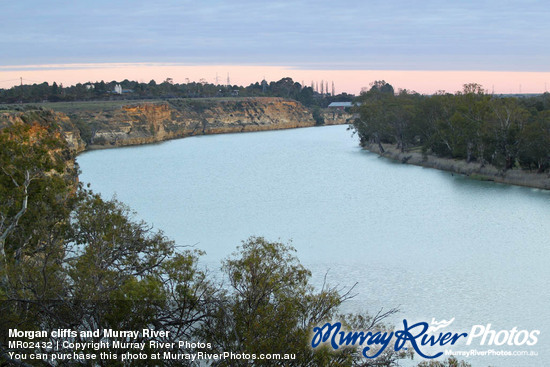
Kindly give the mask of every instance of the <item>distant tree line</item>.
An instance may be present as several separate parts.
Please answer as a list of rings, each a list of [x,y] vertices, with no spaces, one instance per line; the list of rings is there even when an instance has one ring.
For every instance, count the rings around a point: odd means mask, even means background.
[[[441,92],[427,97],[404,89],[395,94],[393,87],[384,81],[378,81],[373,83],[371,88],[356,99],[360,104],[357,110],[359,116],[353,124],[363,143],[375,143],[383,151],[382,143],[393,144],[402,151],[410,149],[421,149],[423,153],[492,165],[504,170],[515,168],[520,168],[545,172],[550,166],[550,93],[529,97],[506,97],[487,94],[478,83],[465,84],[463,91],[453,94]]]
[[[208,83],[204,81],[175,84],[171,79],[167,79],[160,84],[152,80],[148,83],[142,83],[135,81],[124,80],[120,82],[115,81],[107,82],[81,83],[68,87],[55,83],[51,85],[46,82],[39,84],[15,86],[9,89],[0,89],[0,103],[12,104],[17,103],[27,103],[73,101],[107,100],[128,99],[157,99],[180,98],[203,98],[240,96],[245,97],[257,97],[262,96],[287,98],[296,100],[308,107],[327,107],[332,101],[351,101],[355,96],[344,93],[336,96],[315,92],[312,87],[307,87],[300,84],[287,77],[275,82],[269,82],[264,81],[253,83],[246,87],[234,85],[219,85]]]

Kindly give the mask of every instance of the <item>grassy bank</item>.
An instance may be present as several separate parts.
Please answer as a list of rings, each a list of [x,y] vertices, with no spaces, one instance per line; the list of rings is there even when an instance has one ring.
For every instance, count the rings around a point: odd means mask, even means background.
[[[381,153],[377,144],[366,144],[364,148],[381,156],[404,163],[447,171],[467,176],[474,179],[497,182],[507,184],[550,190],[550,174],[546,173],[540,174],[519,169],[506,170],[502,170],[488,164],[483,165],[475,162],[467,163],[467,161],[448,158],[443,158],[431,155],[425,155],[419,150],[413,150],[402,152],[393,145],[387,144],[382,144],[385,153]]]

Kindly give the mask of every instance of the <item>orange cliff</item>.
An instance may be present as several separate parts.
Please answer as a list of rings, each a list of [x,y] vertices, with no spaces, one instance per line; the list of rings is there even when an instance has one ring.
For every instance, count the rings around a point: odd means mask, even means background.
[[[85,112],[81,118],[90,124],[92,132],[88,140],[89,149],[151,143],[171,139],[197,135],[273,130],[315,126],[316,122],[313,118],[311,111],[298,102],[279,98],[244,98],[242,99],[181,99],[158,102],[131,104],[110,112],[100,111],[93,113]],[[341,119],[336,123],[345,123]]]
[[[296,101],[272,97],[259,98],[193,99],[173,99],[165,101],[143,102],[120,104],[93,102],[78,104],[73,108],[65,106],[64,113],[47,110],[41,110],[25,113],[58,124],[71,149],[77,153],[83,150],[152,143],[176,138],[197,135],[274,130],[315,126],[316,122],[313,117],[312,111]],[[325,124],[343,124],[350,123],[351,115],[327,111],[323,113]],[[0,127],[10,119],[14,119],[17,114],[0,113]],[[47,107],[55,109],[58,105],[52,104]]]

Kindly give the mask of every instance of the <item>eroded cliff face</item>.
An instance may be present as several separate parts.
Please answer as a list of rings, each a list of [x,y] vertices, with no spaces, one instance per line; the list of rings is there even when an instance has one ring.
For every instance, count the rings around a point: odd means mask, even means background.
[[[74,155],[86,149],[86,144],[81,137],[79,129],[73,123],[69,117],[62,113],[49,110],[28,110],[26,111],[8,111],[0,112],[0,129],[12,125],[25,124],[33,126],[36,128],[40,127],[44,129],[53,127],[62,138],[67,142],[69,151]]]
[[[112,111],[83,111],[75,114],[71,117],[86,123],[89,130],[85,137],[90,148],[113,147],[118,146],[142,144],[194,135],[258,131],[314,126],[315,122],[310,111],[298,102],[279,98],[248,98],[246,99],[211,99],[191,100],[183,99],[160,102],[143,102],[126,105]]]
[[[0,112],[0,126],[16,123],[30,123],[34,120],[58,125],[71,150],[77,153],[87,149],[92,149],[144,144],[195,135],[260,131],[314,126],[316,124],[311,111],[297,101],[266,97],[267,98],[213,99],[176,99],[158,102],[138,102],[118,105],[97,103],[84,107],[76,107],[64,113],[47,110],[39,110]],[[350,123],[351,115],[327,110],[322,114],[326,125]]]
[[[334,110],[326,109],[323,113],[324,125],[333,125],[352,124],[355,117],[354,115],[340,110]]]
[[[76,192],[78,180],[78,167],[74,164],[77,153],[85,149],[85,145],[79,135],[79,131],[70,121],[66,115],[48,110],[26,110],[24,111],[0,111],[0,144],[6,144],[7,150],[2,149],[3,153],[8,155],[4,157],[2,170],[4,174],[10,177],[15,186],[22,187],[26,181],[29,186],[31,181],[46,176],[52,177],[56,176],[62,178],[69,189],[71,195]],[[19,177],[19,182],[13,177]],[[21,177],[26,177],[23,181]]]

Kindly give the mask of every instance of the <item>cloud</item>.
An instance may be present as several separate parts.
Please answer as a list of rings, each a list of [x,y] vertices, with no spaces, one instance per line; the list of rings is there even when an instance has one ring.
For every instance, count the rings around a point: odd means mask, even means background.
[[[433,1],[413,2],[400,0],[370,1],[351,0],[344,3],[323,0],[313,1],[204,1],[200,2],[163,0],[154,2],[121,0],[117,2],[98,0],[93,3],[66,1],[51,1],[46,8],[41,1],[22,0],[7,5],[0,16],[0,42],[1,62],[6,65],[21,64],[82,62],[179,62],[213,64],[225,63],[287,65],[304,67],[347,68],[439,69],[548,70],[550,51],[542,46],[550,43],[550,32],[545,22],[550,12],[537,1],[471,1],[449,2]]]

